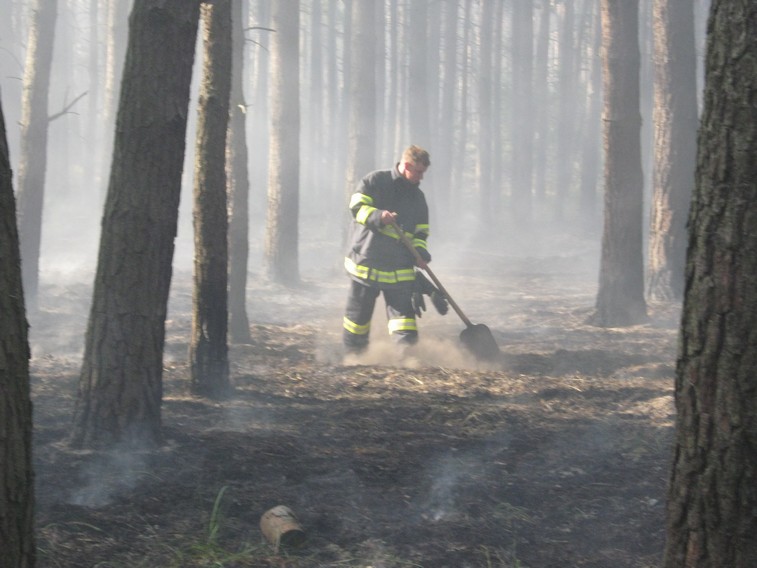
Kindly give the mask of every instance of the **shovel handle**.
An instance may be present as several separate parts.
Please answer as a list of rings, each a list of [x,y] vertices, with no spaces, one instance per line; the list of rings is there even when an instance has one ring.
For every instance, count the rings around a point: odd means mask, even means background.
[[[446,299],[451,306],[467,327],[473,327],[472,323],[453,299],[428,265],[422,258],[404,232],[394,220],[390,223],[397,233],[401,242],[413,256],[417,265],[424,266],[424,270],[430,277],[436,286]]]

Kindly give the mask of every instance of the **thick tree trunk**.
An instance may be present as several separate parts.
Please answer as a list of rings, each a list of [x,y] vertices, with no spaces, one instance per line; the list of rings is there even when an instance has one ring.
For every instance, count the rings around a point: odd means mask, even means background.
[[[646,304],[644,300],[642,246],[642,211],[643,181],[640,151],[639,74],[638,26],[638,6],[635,0],[601,0],[602,18],[604,81],[604,94],[605,202],[605,216],[596,311],[590,319],[591,323],[604,327],[616,327],[632,325],[646,321]]]
[[[0,103],[0,259],[3,263],[0,267],[0,331],[0,556],[4,566],[16,568],[32,568],[35,564],[34,514],[34,488],[32,462],[32,408],[30,399],[28,327],[25,314],[15,202],[12,184],[12,177],[3,111]]]
[[[686,223],[694,180],[696,156],[696,133],[698,124],[696,74],[696,54],[694,32],[694,13],[692,3],[673,0],[655,0],[653,25],[655,45],[654,88],[654,146],[653,191],[649,245],[647,288],[649,297],[658,300],[682,300],[684,288],[684,270],[687,241]]]
[[[699,132],[695,188],[689,219],[689,243],[685,275],[685,291],[676,378],[676,443],[668,498],[667,541],[663,567],[667,568],[750,568],[757,565],[757,452],[757,292],[757,159],[757,73],[757,12],[753,3],[713,0],[709,27],[706,63],[705,103]]]
[[[251,343],[249,323],[246,306],[246,294],[249,250],[249,195],[248,148],[246,134],[246,116],[247,110],[244,92],[244,66],[245,42],[243,30],[244,18],[243,0],[232,0],[232,64],[229,127],[226,143],[227,184],[230,209],[228,246],[229,250],[229,331],[231,342],[245,344]]]
[[[228,327],[228,235],[226,161],[226,144],[229,116],[229,106],[232,66],[231,29],[231,0],[204,1],[201,8],[204,54],[203,72],[198,103],[197,138],[195,156],[194,207],[193,213],[195,254],[194,263],[194,284],[192,333],[189,350],[191,373],[191,386],[193,393],[220,399],[230,393],[227,335]]]
[[[130,31],[117,124],[113,163],[102,225],[98,262],[71,440],[74,446],[107,446],[119,443],[139,447],[161,443],[162,363],[168,295],[170,286],[184,155],[189,93],[199,13],[199,1],[136,0],[130,19]]]
[[[33,20],[30,27],[25,66],[21,124],[21,145],[18,172],[18,223],[22,263],[22,272],[27,308],[34,311],[37,307],[39,280],[39,265],[47,158],[48,126],[48,96],[52,63],[55,26],[57,15],[57,0],[38,0],[33,7]]]
[[[266,268],[269,277],[276,282],[291,285],[299,283],[298,235],[299,215],[299,179],[300,157],[299,146],[300,124],[299,93],[299,0],[277,0],[273,6],[273,27],[277,30],[273,37],[271,55],[271,74],[269,96],[271,108],[268,204],[265,251]]]

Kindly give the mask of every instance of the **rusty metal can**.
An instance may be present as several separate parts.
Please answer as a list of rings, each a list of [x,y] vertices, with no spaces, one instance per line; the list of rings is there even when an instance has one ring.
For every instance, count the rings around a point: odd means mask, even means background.
[[[302,545],[306,539],[306,535],[293,511],[288,507],[283,505],[279,505],[267,511],[261,516],[260,525],[261,530],[265,538],[277,551],[281,547],[297,547]]]

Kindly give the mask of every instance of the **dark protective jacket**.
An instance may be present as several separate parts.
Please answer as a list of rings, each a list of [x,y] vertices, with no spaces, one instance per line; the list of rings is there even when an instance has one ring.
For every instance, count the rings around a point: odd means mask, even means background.
[[[401,175],[396,164],[392,170],[375,171],[362,178],[348,205],[354,220],[351,224],[350,247],[345,258],[345,269],[352,278],[366,285],[382,288],[412,285],[415,279],[414,256],[404,247],[392,225],[382,225],[380,219],[382,210],[397,212],[397,223],[404,231],[424,260],[430,260],[426,242],[429,232],[428,207],[424,195],[419,186],[408,181]]]

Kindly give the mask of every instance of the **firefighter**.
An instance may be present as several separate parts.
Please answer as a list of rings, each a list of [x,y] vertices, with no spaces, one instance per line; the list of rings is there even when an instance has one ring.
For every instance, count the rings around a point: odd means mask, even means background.
[[[368,347],[371,322],[376,300],[383,292],[390,336],[403,348],[417,343],[418,333],[416,319],[425,309],[423,294],[429,295],[436,309],[443,314],[447,312],[447,303],[442,294],[416,270],[413,256],[401,242],[393,224],[397,224],[410,240],[422,259],[421,269],[431,260],[427,245],[429,230],[428,206],[419,185],[430,164],[430,157],[426,150],[414,145],[404,151],[400,161],[391,169],[371,172],[361,180],[349,203],[349,208],[352,215],[350,245],[344,264],[351,281],[343,325],[343,342],[347,353],[360,353]]]

